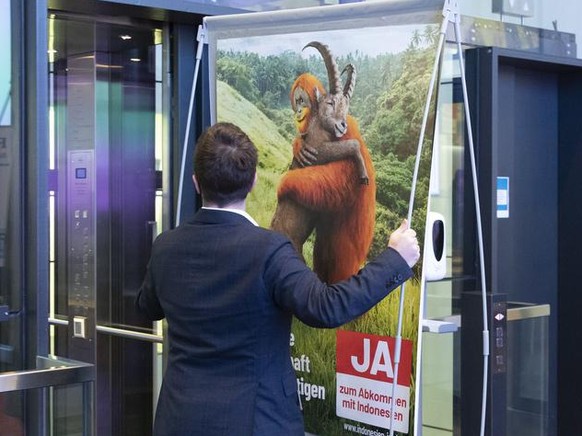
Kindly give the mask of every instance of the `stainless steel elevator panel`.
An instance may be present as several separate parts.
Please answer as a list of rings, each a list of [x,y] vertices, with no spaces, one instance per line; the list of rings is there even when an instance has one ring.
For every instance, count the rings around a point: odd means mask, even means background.
[[[94,155],[93,150],[77,150],[68,152],[67,185],[67,235],[68,253],[67,260],[69,291],[68,295],[69,303],[69,357],[93,363],[95,359],[95,226],[94,202],[95,182]]]

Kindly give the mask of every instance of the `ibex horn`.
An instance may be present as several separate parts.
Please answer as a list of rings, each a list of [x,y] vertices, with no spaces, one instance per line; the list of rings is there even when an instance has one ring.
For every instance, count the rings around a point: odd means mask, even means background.
[[[341,74],[343,75],[347,71],[347,77],[346,82],[343,89],[343,94],[349,99],[351,99],[355,86],[356,78],[356,72],[355,68],[353,64],[347,64],[344,68]]]
[[[316,48],[322,56],[325,64],[328,75],[328,79],[330,90],[328,91],[332,94],[335,94],[339,92],[341,87],[341,82],[340,77],[339,70],[331,52],[328,46],[321,43],[317,41],[312,41],[306,45],[303,49],[310,47]]]

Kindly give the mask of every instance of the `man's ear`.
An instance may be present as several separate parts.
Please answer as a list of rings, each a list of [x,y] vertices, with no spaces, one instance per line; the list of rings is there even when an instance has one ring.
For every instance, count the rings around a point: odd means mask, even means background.
[[[253,190],[256,185],[258,178],[258,173],[255,171],[254,179],[251,187],[251,191]]]
[[[192,177],[196,192],[200,195],[201,195],[201,193],[199,185],[195,175],[192,176]]]

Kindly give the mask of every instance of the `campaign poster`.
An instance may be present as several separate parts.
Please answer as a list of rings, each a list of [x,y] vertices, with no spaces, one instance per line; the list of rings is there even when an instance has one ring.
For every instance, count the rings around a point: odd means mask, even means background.
[[[247,209],[261,226],[286,233],[307,263],[325,282],[334,283],[355,274],[364,264],[385,249],[389,236],[408,214],[415,162],[442,17],[442,2],[394,2],[366,3],[212,18],[207,20],[211,85],[215,121],[233,122],[247,133],[259,149],[258,183],[247,201]],[[371,311],[338,329],[312,329],[295,319],[289,342],[308,434],[319,435],[358,434],[388,435],[392,424],[396,434],[413,434],[417,343],[418,345],[421,264],[415,266],[415,276],[406,283],[402,330],[402,352],[397,374],[394,359],[401,289],[397,289]],[[434,106],[433,101],[421,156],[411,222],[422,244],[428,199]]]

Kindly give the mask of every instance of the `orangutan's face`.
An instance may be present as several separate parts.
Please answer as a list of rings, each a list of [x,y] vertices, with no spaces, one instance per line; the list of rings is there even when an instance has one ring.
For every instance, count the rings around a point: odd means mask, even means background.
[[[292,105],[294,112],[294,118],[296,126],[299,132],[303,133],[307,130],[309,117],[311,112],[311,104],[308,93],[302,88],[297,86],[293,93]]]

